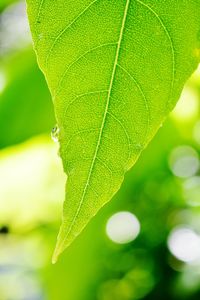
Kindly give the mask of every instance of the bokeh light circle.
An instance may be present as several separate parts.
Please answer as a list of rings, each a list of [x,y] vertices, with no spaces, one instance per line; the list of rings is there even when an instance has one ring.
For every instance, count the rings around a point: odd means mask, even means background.
[[[184,262],[188,263],[196,261],[200,259],[200,236],[192,229],[185,226],[181,226],[183,227],[178,227],[173,229],[168,238],[167,244],[170,251],[176,258]]]
[[[179,146],[173,149],[170,155],[169,160],[169,165],[172,172],[175,176],[182,178],[187,178],[193,176],[198,172],[200,164],[199,162],[199,158],[198,154],[195,149],[190,146],[184,145],[183,146]]]
[[[110,217],[107,223],[106,228],[106,232],[108,237],[114,242],[119,244],[123,244],[128,243],[134,240],[138,235],[140,231],[140,223],[136,216],[135,215],[131,213],[126,211],[122,211],[122,212],[115,213],[114,215]]]

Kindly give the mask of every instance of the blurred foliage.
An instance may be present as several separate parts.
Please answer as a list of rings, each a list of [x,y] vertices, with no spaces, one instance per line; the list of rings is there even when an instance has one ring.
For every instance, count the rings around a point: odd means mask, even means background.
[[[14,0],[2,0],[0,4],[0,8],[2,11],[5,7],[14,2]]]
[[[27,49],[9,57],[0,63],[1,72],[5,73],[6,85],[4,92],[1,96],[0,109],[0,126],[2,130],[0,138],[0,147],[4,147],[10,145],[21,142],[32,136],[45,132],[48,132],[55,122],[53,113],[53,109],[49,92],[43,77],[37,66],[35,56],[32,50]]]
[[[33,51],[27,45],[20,48],[10,48],[0,56],[0,120],[1,124],[0,147],[0,292],[0,300],[110,300],[160,299],[165,300],[200,299],[200,258],[185,262],[178,257],[178,240],[175,240],[175,254],[169,245],[169,236],[179,226],[191,228],[199,237],[200,231],[200,179],[199,165],[200,143],[200,114],[199,110],[200,88],[200,71],[196,72],[188,82],[179,105],[164,124],[153,141],[143,154],[133,169],[128,173],[121,189],[112,201],[105,207],[100,212],[66,252],[56,265],[51,265],[51,258],[59,225],[63,199],[65,178],[57,151],[57,145],[51,141],[50,132],[55,123],[50,96],[43,76],[38,69]],[[106,234],[106,224],[111,215],[120,211],[128,211],[136,215],[142,228],[139,235],[133,242],[121,245],[112,242]],[[173,163],[172,152],[181,146],[180,156]],[[5,7],[11,1],[2,1],[0,8]],[[187,243],[180,250],[188,249]]]

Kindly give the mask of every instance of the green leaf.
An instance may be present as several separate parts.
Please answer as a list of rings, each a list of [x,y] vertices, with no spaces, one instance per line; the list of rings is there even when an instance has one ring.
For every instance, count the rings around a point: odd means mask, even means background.
[[[197,65],[199,53],[200,5],[198,0],[165,1],[151,0],[66,0],[53,1],[49,0],[27,0],[29,18],[34,42],[39,64],[45,75],[52,94],[57,121],[60,131],[59,140],[64,169],[68,177],[66,188],[66,200],[64,204],[63,222],[61,227],[53,259],[54,263],[58,256],[75,238],[105,203],[109,201],[118,190],[123,181],[125,172],[133,166],[142,151],[152,138],[178,99],[185,82]]]

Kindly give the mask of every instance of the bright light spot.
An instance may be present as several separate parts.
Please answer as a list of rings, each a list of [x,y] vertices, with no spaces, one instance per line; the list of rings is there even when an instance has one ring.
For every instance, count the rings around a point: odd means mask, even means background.
[[[197,69],[196,70],[193,74],[191,78],[191,79],[193,82],[197,82],[197,84],[200,80],[200,64],[199,64]]]
[[[168,247],[171,253],[178,259],[187,263],[193,262],[196,261],[200,259],[200,236],[197,234],[191,229],[186,227],[176,227],[170,234],[168,238]]]
[[[194,73],[196,76],[200,77],[200,65],[199,63],[198,67]]]
[[[190,178],[185,181],[183,185],[185,197],[188,204],[195,207],[198,206],[200,206],[200,178],[199,176],[195,176],[191,178]]]
[[[179,177],[184,178],[190,177],[196,174],[199,169],[199,164],[200,166],[198,154],[192,147],[188,146],[179,146],[172,151],[170,155],[169,161],[169,165],[171,170],[175,176]]]
[[[121,244],[128,243],[134,240],[138,235],[140,231],[140,224],[138,220],[135,215],[129,212],[118,212],[109,218],[109,219],[106,226],[106,232],[108,236],[113,242]]]
[[[53,220],[57,219],[59,212],[57,208],[59,202],[61,202],[64,196],[63,184],[64,186],[66,179],[61,167],[61,160],[57,155],[57,151],[53,142],[44,136],[32,139],[25,143],[5,149],[0,151],[0,219],[2,223],[13,222],[15,227],[26,227],[26,225],[33,225],[37,222]]]
[[[4,73],[0,71],[0,92],[1,94],[4,90],[6,85],[6,79]]]
[[[0,54],[3,54],[13,49],[18,49],[22,48],[31,42],[31,38],[30,33],[27,17],[26,10],[26,6],[24,1],[21,1],[10,5],[5,9],[1,15],[0,38]]]
[[[192,89],[188,87],[185,87],[178,102],[177,103],[176,107],[174,109],[171,114],[172,118],[178,121],[187,121],[193,118],[198,116],[198,113],[199,101],[197,93]]]

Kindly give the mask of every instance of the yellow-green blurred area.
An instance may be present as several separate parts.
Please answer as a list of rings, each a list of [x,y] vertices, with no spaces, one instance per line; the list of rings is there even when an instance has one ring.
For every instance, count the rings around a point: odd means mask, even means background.
[[[200,119],[200,67],[189,80],[176,107],[172,113],[132,170],[127,174],[121,189],[111,202],[99,212],[84,231],[62,256],[56,265],[51,265],[51,258],[61,220],[62,207],[66,177],[63,172],[58,152],[58,145],[51,138],[51,131],[55,124],[52,101],[43,76],[38,68],[31,44],[31,39],[26,14],[24,1],[0,0],[0,7],[0,300],[134,300],[138,299],[153,300],[187,300],[200,299]]]

